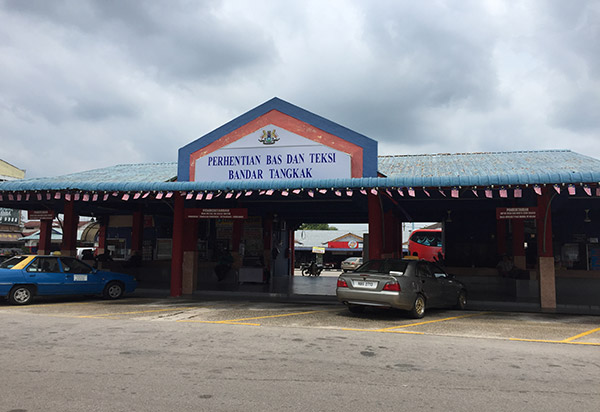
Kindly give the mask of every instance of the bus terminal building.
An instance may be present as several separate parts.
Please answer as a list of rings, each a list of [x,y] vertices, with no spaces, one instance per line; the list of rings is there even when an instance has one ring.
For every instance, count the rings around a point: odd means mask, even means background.
[[[189,295],[199,291],[257,291],[266,295],[293,293],[295,244],[294,231],[303,223],[368,223],[368,232],[363,241],[363,253],[366,259],[402,256],[402,222],[442,222],[444,262],[447,271],[465,282],[471,299],[532,303],[549,312],[561,306],[599,308],[600,300],[600,160],[565,150],[378,156],[377,141],[275,97],[178,150],[178,162],[121,165],[62,176],[0,182],[0,207],[27,210],[41,219],[38,254],[51,252],[52,217],[63,214],[63,239],[60,247],[62,255],[76,254],[76,233],[80,217],[92,217],[97,223],[98,252],[111,251],[115,262],[136,254],[142,257],[141,267],[113,269],[120,271],[134,271],[142,286],[168,288],[172,296]],[[510,256],[520,273],[519,278],[504,278],[495,267],[504,255]]]

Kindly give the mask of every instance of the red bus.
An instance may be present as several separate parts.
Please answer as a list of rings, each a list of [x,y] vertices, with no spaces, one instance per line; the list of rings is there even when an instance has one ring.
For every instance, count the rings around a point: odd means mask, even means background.
[[[442,241],[442,229],[417,229],[412,232],[409,238],[408,245],[408,251],[410,256],[416,256],[420,259],[423,259],[428,261],[437,262],[443,260]]]

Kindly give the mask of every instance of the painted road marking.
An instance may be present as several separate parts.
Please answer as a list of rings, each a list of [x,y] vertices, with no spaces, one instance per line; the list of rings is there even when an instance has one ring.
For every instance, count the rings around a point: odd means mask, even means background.
[[[491,313],[492,312],[482,312],[478,313],[458,316],[439,319],[432,320],[413,323],[390,327],[379,329],[364,329],[346,328],[342,328],[342,330],[362,331],[375,332],[384,333],[382,332],[395,333],[401,333],[422,334],[426,333],[422,332],[397,331],[396,329],[407,328],[409,327],[422,325],[440,322],[458,319],[470,317],[479,316]]]
[[[480,312],[482,313],[471,314],[458,316],[432,320],[420,322],[391,327],[380,329],[374,331],[381,332],[393,332],[397,329],[423,325],[428,324],[446,321],[483,315],[491,313],[489,312]]]
[[[207,323],[230,324],[248,325],[255,326],[261,326],[261,324],[255,323],[241,323],[245,321],[263,319],[283,317],[294,316],[323,312],[337,310],[339,309],[329,309],[327,310],[315,310],[311,311],[297,312],[285,314],[271,315],[252,317],[235,319],[218,321],[214,321],[188,320],[179,320],[176,322],[184,322]]]
[[[81,318],[108,318],[113,316],[122,315],[135,314],[152,313],[172,311],[181,311],[191,309],[196,309],[205,308],[202,306],[189,307],[184,307],[171,308],[148,310],[138,311],[120,312],[100,314],[88,315],[81,315],[76,317]]]
[[[591,334],[596,332],[600,331],[600,328],[596,328],[579,334],[566,339],[562,342],[566,342],[569,343],[575,340],[580,338]]]

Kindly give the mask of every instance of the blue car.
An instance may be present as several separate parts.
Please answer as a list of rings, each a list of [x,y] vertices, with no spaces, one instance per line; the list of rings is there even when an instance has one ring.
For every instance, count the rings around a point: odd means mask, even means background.
[[[105,271],[97,270],[85,263],[73,257],[51,256],[23,255],[10,258],[0,264],[0,296],[7,297],[10,303],[18,305],[25,305],[30,303],[35,295],[91,295],[100,294],[107,299],[119,299],[126,293],[130,293],[135,290],[137,283],[133,276]]]

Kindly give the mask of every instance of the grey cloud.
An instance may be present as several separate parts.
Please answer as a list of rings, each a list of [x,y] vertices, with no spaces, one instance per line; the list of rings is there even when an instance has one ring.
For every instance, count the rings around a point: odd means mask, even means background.
[[[595,92],[590,90],[575,94],[555,105],[555,110],[552,123],[559,127],[576,132],[587,132],[600,133],[600,89]]]
[[[134,1],[130,0],[0,0],[0,126],[11,145],[0,145],[0,157],[28,170],[28,176],[61,174],[119,163],[175,160],[178,148],[275,96],[378,140],[381,146],[413,153],[586,147],[585,152],[600,154],[598,114],[600,62],[598,2],[530,0],[519,2],[482,2],[478,0],[440,0],[432,3],[389,0],[326,2],[315,0]],[[77,158],[65,165],[55,161],[69,151]],[[47,154],[43,159],[36,155],[41,146]],[[501,5],[497,10],[486,8],[491,4]]]
[[[274,55],[273,43],[265,34],[265,29],[258,23],[246,22],[240,25],[219,18],[215,10],[221,3],[214,1],[191,2],[182,1],[152,2],[91,0],[34,1],[27,2],[5,0],[6,9],[44,21],[50,21],[59,27],[70,27],[74,35],[93,41],[107,41],[123,51],[123,55],[148,73],[155,73],[161,81],[167,80],[175,82],[188,81],[220,80],[242,71],[268,66]]]

